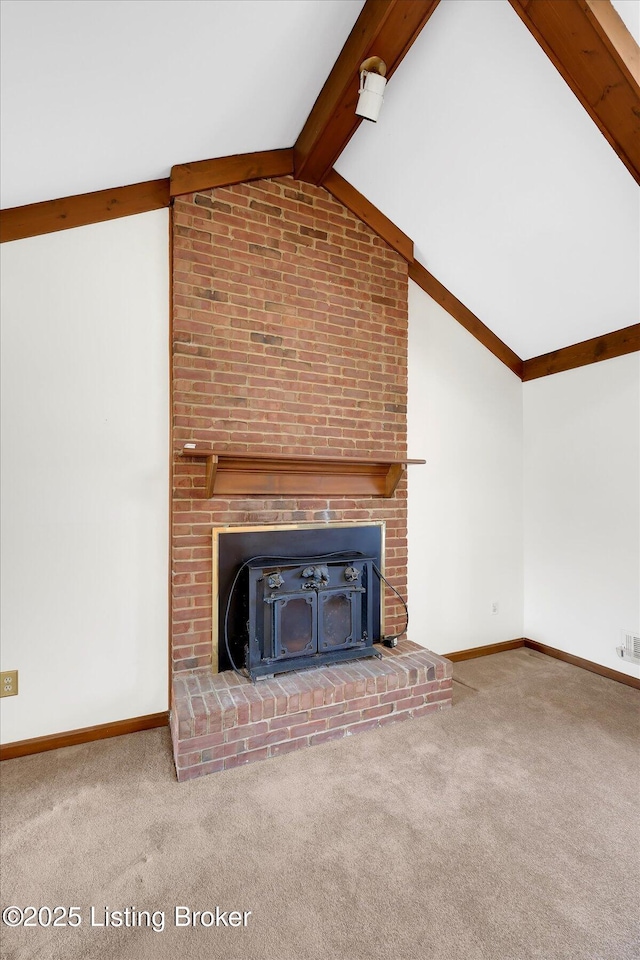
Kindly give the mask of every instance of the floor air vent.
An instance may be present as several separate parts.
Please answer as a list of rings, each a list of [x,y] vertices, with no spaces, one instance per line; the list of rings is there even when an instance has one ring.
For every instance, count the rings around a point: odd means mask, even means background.
[[[636,663],[640,663],[640,634],[622,630],[622,645],[617,648],[617,653],[622,659]]]

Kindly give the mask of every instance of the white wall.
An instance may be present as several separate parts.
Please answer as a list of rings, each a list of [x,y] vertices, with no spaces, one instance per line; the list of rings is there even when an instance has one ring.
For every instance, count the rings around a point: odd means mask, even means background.
[[[167,710],[167,618],[169,455],[168,340],[168,212],[163,210],[2,245],[2,670],[19,669],[19,696],[1,700],[3,743]]]
[[[20,694],[0,701],[3,743],[167,710],[168,446],[168,214],[159,211],[2,245],[2,670],[19,669]],[[410,638],[442,653],[526,636],[629,674],[635,670],[615,655],[620,629],[638,630],[640,618],[640,355],[634,354],[523,384],[421,289],[409,283],[409,456],[427,458],[427,464],[409,469],[409,562]],[[525,536],[523,532],[523,393],[524,417]]]
[[[522,428],[522,382],[414,283],[409,284],[409,380],[408,425],[409,456],[428,460],[426,465],[409,467],[409,637],[440,654],[523,637]],[[499,601],[498,615],[491,614],[492,601]]]
[[[621,630],[637,631],[640,627],[640,354],[635,353],[524,384],[525,490],[525,636],[608,667],[639,677],[640,670],[616,656]]]
[[[409,284],[409,456],[426,458],[428,464],[409,468],[409,564],[410,638],[442,654],[524,636],[629,675],[640,675],[638,668],[616,656],[622,630],[637,632],[640,627],[640,355],[636,353],[523,384],[414,283]],[[499,601],[499,615],[491,615],[491,601]]]

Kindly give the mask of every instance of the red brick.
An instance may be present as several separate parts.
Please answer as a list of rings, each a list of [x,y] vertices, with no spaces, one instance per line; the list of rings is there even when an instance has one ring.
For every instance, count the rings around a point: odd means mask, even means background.
[[[281,729],[285,727],[290,727],[293,725],[307,723],[310,717],[310,712],[304,711],[302,712],[292,713],[288,713],[282,716],[275,717],[269,721],[269,729],[274,730]]]
[[[404,699],[410,694],[410,690],[406,687],[400,687],[385,694],[381,694],[379,699],[381,703],[397,703],[399,700]],[[419,702],[424,702],[422,698]]]
[[[429,703],[432,703],[440,701],[451,700],[452,696],[451,690],[438,690],[440,691],[435,691],[427,695],[426,699],[427,699]]]
[[[417,707],[411,710],[412,717],[417,718],[432,713],[437,712],[447,705],[443,703],[429,703],[419,707]]]
[[[240,725],[231,729],[227,730],[224,736],[226,742],[232,742],[235,740],[258,736],[268,732],[269,727],[266,721],[251,723]]]
[[[193,737],[180,743],[178,749],[179,754],[206,749],[210,747],[218,745],[225,741],[223,732],[219,732],[197,737]]]
[[[251,750],[277,743],[290,739],[290,731],[286,726],[276,730],[268,731],[252,738],[247,741],[247,749]]]
[[[327,721],[323,719],[319,719],[295,726],[292,726],[290,735],[292,739],[307,736],[326,729],[327,725]]]
[[[380,720],[376,718],[353,724],[346,729],[345,734],[347,736],[377,728],[379,726]]]
[[[383,704],[379,706],[369,708],[362,711],[362,716],[363,720],[377,718],[387,715],[393,711],[393,704]]]
[[[342,726],[348,726],[356,722],[358,722],[362,719],[362,715],[360,711],[352,711],[329,719],[325,722],[328,729],[333,729]]]
[[[313,745],[344,738],[346,732],[346,728],[339,728],[317,733],[310,737],[310,744]]]
[[[245,751],[245,745],[244,740],[240,739],[229,743],[224,743],[220,745],[212,747],[202,752],[202,757],[203,761],[223,759]]]
[[[216,761],[204,762],[185,769],[181,769],[177,771],[177,778],[179,782],[187,781],[208,774],[221,771],[224,767],[224,760],[214,760]]]
[[[308,739],[305,737],[299,739],[286,741],[269,746],[268,749],[270,757],[292,752],[300,748],[308,745]]]
[[[379,718],[379,725],[384,726],[393,723],[411,719],[411,713],[407,710],[402,712],[395,712],[383,717]],[[419,710],[423,708],[415,708]]]
[[[425,683],[419,684],[412,688],[411,693],[414,696],[429,694],[440,689],[440,682],[436,680]]]
[[[354,699],[345,703],[345,712],[354,711],[361,711],[365,709],[379,705],[381,701],[381,697],[376,694],[373,695]]]
[[[394,672],[390,671],[387,673],[376,677],[376,692],[380,693],[384,693],[390,689],[394,689],[393,684],[397,685],[398,680]]]
[[[249,704],[243,692],[238,688],[229,688],[229,695],[236,706],[236,724],[241,725],[248,724],[249,720]]]
[[[178,738],[189,738],[192,734],[192,730],[190,721],[182,721],[182,720],[178,722]]]
[[[310,720],[325,719],[337,716],[346,713],[349,705],[345,702],[342,702],[338,704],[332,704],[325,706],[312,709],[309,715]]]
[[[188,753],[180,754],[176,757],[176,766],[178,770],[190,767],[198,764],[202,761],[202,756],[201,752],[196,751]]]
[[[409,697],[397,701],[395,705],[395,710],[398,711],[410,710],[416,707],[419,707],[423,705],[425,701],[425,697]]]
[[[240,766],[257,761],[267,759],[268,755],[268,751],[266,747],[250,751],[231,757],[226,758],[224,761],[224,768],[225,770]]]

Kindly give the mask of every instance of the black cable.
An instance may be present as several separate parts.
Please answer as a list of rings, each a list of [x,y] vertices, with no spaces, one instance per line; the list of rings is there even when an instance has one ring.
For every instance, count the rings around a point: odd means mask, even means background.
[[[393,647],[397,645],[397,641],[399,637],[406,633],[408,629],[409,617],[408,607],[406,601],[387,579],[383,576],[381,572],[374,563],[372,565],[374,571],[383,583],[384,583],[394,592],[401,602],[405,611],[405,624],[403,630],[394,635],[382,637],[381,640],[386,646]]]

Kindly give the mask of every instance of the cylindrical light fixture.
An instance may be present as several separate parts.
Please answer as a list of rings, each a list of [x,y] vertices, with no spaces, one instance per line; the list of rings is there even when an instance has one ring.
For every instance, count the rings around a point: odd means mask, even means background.
[[[371,121],[376,122],[378,118],[382,104],[384,91],[386,84],[386,64],[378,57],[370,57],[361,64],[360,71],[360,80],[359,97],[355,114]]]

